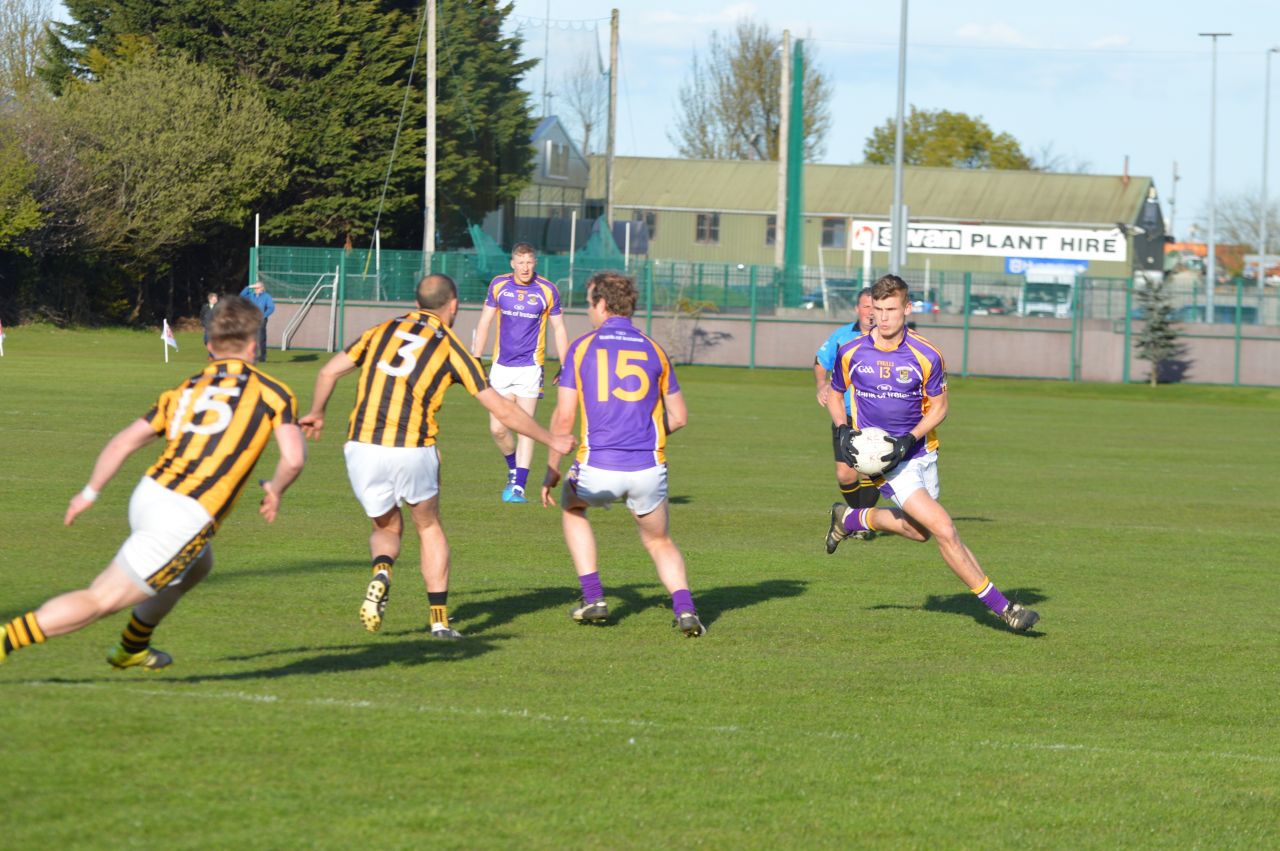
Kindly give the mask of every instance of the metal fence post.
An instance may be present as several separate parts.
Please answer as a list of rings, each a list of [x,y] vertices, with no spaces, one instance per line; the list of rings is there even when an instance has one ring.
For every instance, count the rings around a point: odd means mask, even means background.
[[[251,286],[255,281],[259,279],[259,249],[256,245],[250,247],[249,272],[249,279],[246,286]]]
[[[653,271],[653,264],[651,260],[646,260],[644,268],[644,282],[646,298],[646,328],[645,332],[647,336],[651,336],[652,332],[653,306],[653,292],[654,288]]]
[[[1236,298],[1234,351],[1233,385],[1240,386],[1240,368],[1242,341],[1242,335],[1243,279],[1239,278],[1236,281]],[[1260,269],[1260,278],[1265,277]]]
[[[971,285],[971,273],[967,272],[964,274],[963,289],[963,321],[961,376],[968,377],[968,364],[970,329],[970,310],[969,306]]]
[[[1131,340],[1132,330],[1132,302],[1134,281],[1132,277],[1126,280],[1124,315],[1124,346],[1122,368],[1122,384],[1130,384],[1130,369],[1132,346]]]
[[[750,335],[749,368],[754,369],[756,356],[757,308],[757,266],[753,265],[750,270],[749,281],[750,325]]]

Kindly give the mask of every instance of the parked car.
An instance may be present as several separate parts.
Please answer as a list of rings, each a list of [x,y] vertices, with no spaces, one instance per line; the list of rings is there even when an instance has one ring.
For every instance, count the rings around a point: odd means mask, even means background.
[[[973,315],[1005,315],[1010,312],[1008,307],[1001,297],[993,295],[985,295],[971,294],[969,300],[969,313]]]
[[[918,313],[939,313],[942,309],[942,305],[937,302],[920,299],[916,299],[911,302],[912,306],[913,312]]]
[[[1173,312],[1173,321],[1184,323],[1204,323],[1206,315],[1206,305],[1184,305]],[[1214,304],[1214,323],[1236,325],[1237,317],[1237,307],[1233,304]],[[1258,310],[1256,306],[1248,305],[1242,305],[1239,309],[1240,323],[1252,325],[1258,323]]]
[[[1178,323],[1203,323],[1206,312],[1204,305],[1185,305],[1172,311],[1170,321]],[[1235,325],[1236,320],[1236,307],[1232,304],[1224,305],[1214,304],[1215,323]],[[1247,305],[1240,308],[1241,324],[1259,324],[1257,306]],[[1146,320],[1146,310],[1140,307],[1130,311],[1130,318],[1135,321]]]

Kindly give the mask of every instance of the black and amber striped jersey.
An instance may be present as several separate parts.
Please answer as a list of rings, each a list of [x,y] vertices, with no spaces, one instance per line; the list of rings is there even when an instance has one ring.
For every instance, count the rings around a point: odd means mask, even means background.
[[[422,447],[434,444],[438,427],[435,417],[448,387],[456,381],[473,395],[488,387],[482,366],[441,318],[427,311],[417,310],[369,329],[346,349],[346,355],[361,368],[356,403],[350,418],[348,438],[358,442],[390,447]]]
[[[277,426],[297,422],[297,399],[287,386],[263,373],[241,359],[217,359],[176,388],[162,394],[154,407],[144,416],[155,432],[167,440],[166,450],[146,474],[172,491],[197,499],[219,526],[242,492],[254,466]]]

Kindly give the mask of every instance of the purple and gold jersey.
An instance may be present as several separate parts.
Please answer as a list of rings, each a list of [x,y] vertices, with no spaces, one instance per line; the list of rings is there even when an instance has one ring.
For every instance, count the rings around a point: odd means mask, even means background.
[[[516,283],[513,273],[494,277],[488,288],[485,305],[497,309],[493,357],[493,363],[515,367],[536,365],[541,366],[545,362],[546,332],[549,317],[562,314],[558,290],[546,279],[536,275],[527,285]]]
[[[664,395],[679,392],[679,385],[666,353],[658,344],[643,334],[626,317],[609,317],[599,328],[580,337],[569,346],[559,387],[577,390],[582,426],[577,461],[600,469],[622,471],[643,470],[665,463]]]
[[[277,425],[296,423],[296,399],[289,388],[241,359],[217,359],[175,389],[164,392],[143,419],[168,442],[162,455],[145,474],[170,490],[197,500],[220,525],[241,494],[255,465]]]
[[[945,364],[940,351],[916,332],[908,329],[899,345],[888,352],[878,348],[870,334],[857,337],[840,347],[832,377],[832,389],[842,393],[852,389],[851,417],[854,428],[879,427],[894,435],[904,435],[917,425],[929,409],[930,397],[941,395],[947,387]],[[924,440],[917,442],[910,457],[917,457],[938,448],[936,432],[930,431]]]

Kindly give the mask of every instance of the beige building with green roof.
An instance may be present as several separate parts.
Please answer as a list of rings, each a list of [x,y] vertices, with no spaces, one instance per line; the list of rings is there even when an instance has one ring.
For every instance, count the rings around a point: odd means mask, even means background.
[[[1161,269],[1163,258],[1163,222],[1151,177],[909,167],[904,172],[904,199],[910,213],[908,268],[1018,274],[1018,263],[1030,260],[1079,266],[1078,271],[1091,277],[1128,277],[1134,269]],[[646,227],[648,258],[775,265],[778,163],[765,161],[723,161],[620,157],[614,163],[614,220]],[[886,166],[808,164],[804,168],[803,211],[803,265],[833,269],[862,266],[864,246],[870,246],[872,266],[886,268],[891,237],[887,224],[893,189],[893,170]],[[603,157],[592,156],[587,198],[603,206],[605,173]]]

